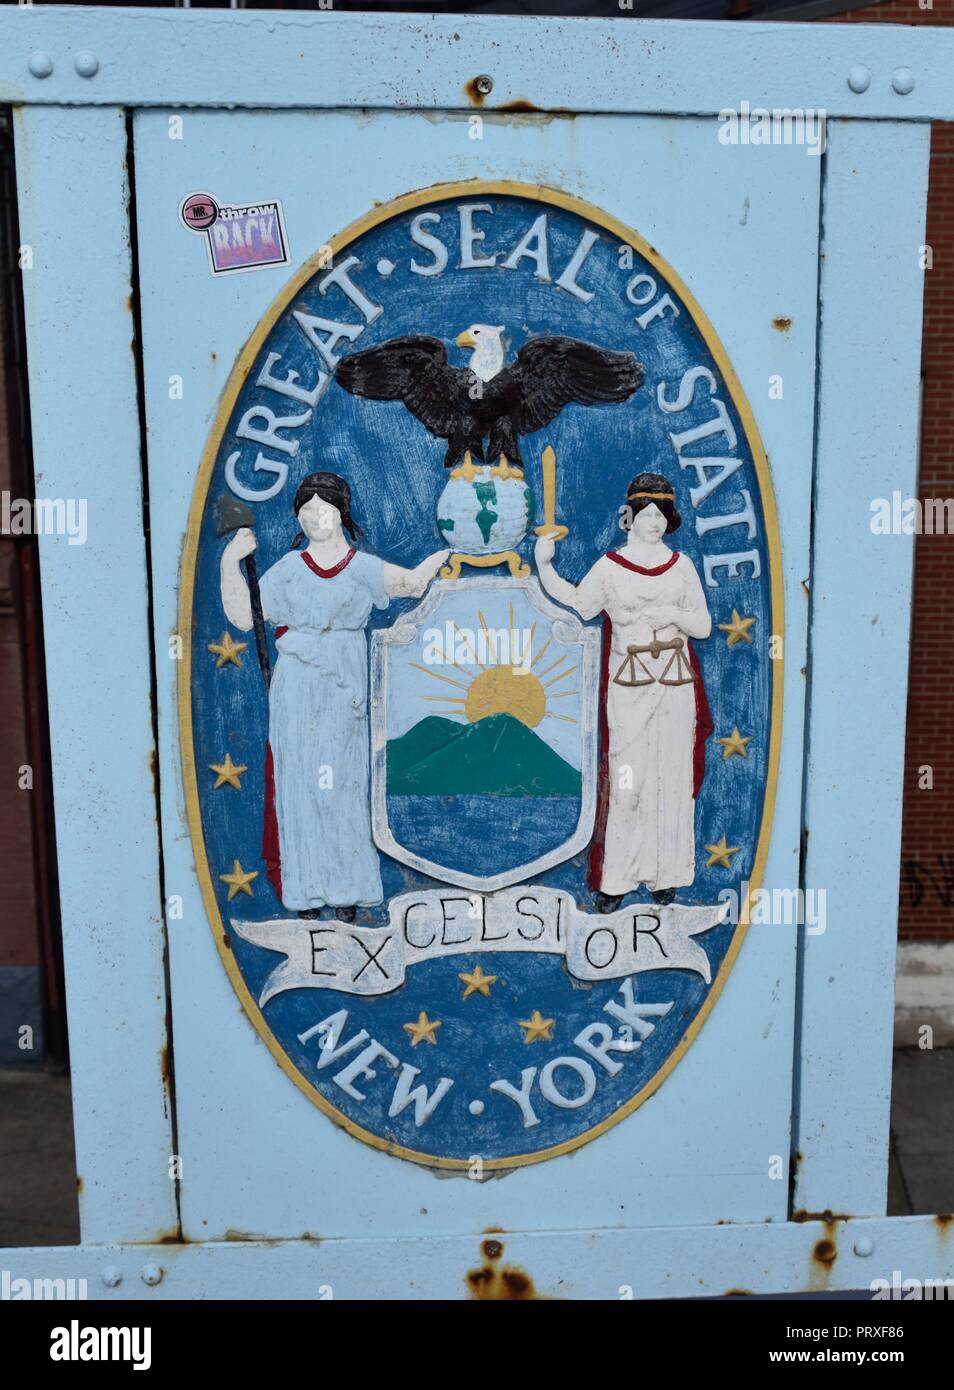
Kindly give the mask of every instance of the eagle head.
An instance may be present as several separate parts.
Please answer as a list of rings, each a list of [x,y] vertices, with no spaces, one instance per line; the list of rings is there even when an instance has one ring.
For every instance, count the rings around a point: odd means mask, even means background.
[[[482,380],[489,381],[504,367],[505,351],[503,342],[504,326],[492,326],[484,324],[473,324],[456,337],[456,346],[473,349],[468,367]]]

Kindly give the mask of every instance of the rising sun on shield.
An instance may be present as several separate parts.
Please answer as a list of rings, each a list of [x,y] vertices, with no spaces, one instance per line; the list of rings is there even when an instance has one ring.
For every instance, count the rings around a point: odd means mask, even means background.
[[[372,643],[372,798],[374,839],[392,857],[453,884],[481,890],[500,889],[570,858],[589,842],[595,816],[596,718],[599,634],[545,597],[536,580],[492,577],[435,583],[425,600],[394,627],[375,632]]]

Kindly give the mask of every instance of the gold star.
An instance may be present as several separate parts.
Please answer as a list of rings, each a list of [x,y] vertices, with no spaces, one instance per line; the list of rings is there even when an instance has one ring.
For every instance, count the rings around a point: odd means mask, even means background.
[[[239,658],[239,654],[246,650],[248,644],[234,641],[228,632],[224,632],[219,642],[208,644],[208,651],[217,654],[216,668],[221,668],[230,662],[240,668],[242,664]]]
[[[227,752],[224,761],[218,765],[209,765],[209,769],[218,775],[213,789],[218,789],[227,784],[241,791],[240,776],[248,770],[246,766],[232,764],[231,754]]]
[[[420,1011],[417,1023],[407,1023],[403,1025],[404,1031],[409,1032],[412,1046],[416,1047],[423,1040],[433,1045],[437,1045],[436,1030],[442,1026],[442,1022],[437,1020],[430,1021],[425,1011]]]
[[[733,609],[731,622],[718,625],[721,630],[727,633],[727,644],[730,648],[742,640],[751,643],[753,639],[748,630],[756,621],[755,617],[747,618],[741,618],[736,609]]]
[[[252,890],[250,886],[251,881],[258,877],[258,871],[243,871],[239,860],[235,858],[232,873],[219,875],[221,880],[229,885],[228,901],[232,901],[239,892],[244,892],[249,896],[253,896]]]
[[[459,973],[458,977],[466,986],[462,999],[467,999],[473,992],[478,992],[487,997],[490,997],[490,987],[498,978],[492,975],[484,975],[481,966],[478,964],[472,973]]]
[[[724,760],[728,760],[734,753],[744,758],[747,758],[746,744],[752,740],[753,736],[741,736],[737,726],[733,726],[731,736],[718,738],[717,742],[723,745],[724,750],[723,754]]]
[[[739,847],[728,847],[724,833],[719,842],[714,844],[707,844],[703,847],[709,852],[706,868],[718,862],[722,867],[732,868],[730,856],[738,852]]]
[[[552,1041],[552,1031],[556,1020],[543,1018],[538,1009],[534,1010],[530,1019],[518,1021],[520,1027],[525,1030],[524,1044],[529,1044],[536,1040]]]

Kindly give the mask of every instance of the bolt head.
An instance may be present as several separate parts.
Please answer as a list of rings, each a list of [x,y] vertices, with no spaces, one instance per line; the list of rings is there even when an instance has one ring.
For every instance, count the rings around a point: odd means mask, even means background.
[[[493,80],[489,75],[483,74],[476,77],[475,82],[476,90],[482,95],[488,95],[492,92],[494,85]]]
[[[99,70],[99,61],[94,53],[84,50],[76,53],[74,60],[74,68],[78,75],[85,78],[93,78]]]
[[[868,89],[871,81],[871,72],[865,65],[856,65],[851,68],[847,79],[850,90],[857,94],[861,94]]]
[[[162,1281],[163,1273],[161,1267],[152,1264],[144,1266],[141,1272],[141,1278],[144,1283],[150,1287],[158,1285]]]
[[[106,1266],[102,1272],[102,1282],[107,1287],[113,1288],[119,1286],[122,1281],[122,1272],[115,1266]]]
[[[32,76],[39,79],[44,79],[52,74],[54,65],[51,55],[44,51],[34,51],[28,61],[28,69]]]
[[[914,89],[915,83],[914,75],[910,69],[906,67],[899,67],[894,72],[892,76],[892,86],[895,92],[901,95],[907,95]]]
[[[874,1241],[869,1237],[861,1237],[855,1243],[853,1248],[856,1256],[863,1257],[868,1257],[874,1252]]]

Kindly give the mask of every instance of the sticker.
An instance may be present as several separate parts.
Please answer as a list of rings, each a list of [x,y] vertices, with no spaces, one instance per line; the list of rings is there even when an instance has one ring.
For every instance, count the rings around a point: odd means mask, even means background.
[[[211,194],[197,192],[186,197],[180,206],[180,218],[187,228],[206,237],[210,266],[214,275],[230,271],[257,269],[287,264],[289,257],[282,205],[276,200],[247,205],[219,204]]]
[[[194,857],[218,951],[251,1021],[303,1093],[359,1140],[406,1159],[451,1170],[506,1169],[567,1153],[624,1119],[667,1078],[699,1031],[737,958],[767,855],[779,748],[781,660],[773,660],[772,634],[782,634],[780,557],[771,480],[751,409],[705,313],[661,254],[607,213],[555,190],[508,182],[437,186],[381,206],[312,254],[240,347],[197,477],[182,574],[181,744]]]

